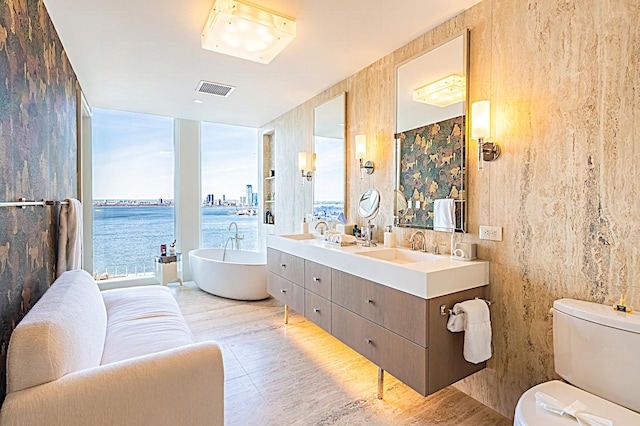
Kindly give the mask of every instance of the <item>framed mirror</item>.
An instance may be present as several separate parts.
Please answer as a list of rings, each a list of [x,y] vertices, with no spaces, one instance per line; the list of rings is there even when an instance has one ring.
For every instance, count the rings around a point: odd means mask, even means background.
[[[455,231],[466,232],[466,149],[467,131],[466,120],[468,104],[467,100],[468,70],[468,30],[397,67],[396,118],[396,188],[395,213],[396,226],[429,229],[433,229],[434,217],[434,200],[439,199],[452,200],[455,212]]]
[[[316,170],[313,174],[313,212],[314,216],[327,220],[335,219],[345,211],[345,195],[346,191],[345,168],[346,163],[345,156],[346,151],[345,138],[345,112],[346,92],[336,97],[314,109],[314,152],[316,156]]]

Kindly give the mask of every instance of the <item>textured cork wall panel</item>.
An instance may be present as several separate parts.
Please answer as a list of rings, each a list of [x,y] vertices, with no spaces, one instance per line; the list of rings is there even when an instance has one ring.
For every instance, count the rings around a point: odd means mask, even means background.
[[[21,197],[31,200],[59,200],[76,195],[76,78],[42,1],[8,1],[0,2],[0,128],[0,201],[14,201]],[[25,209],[17,208],[0,208],[0,400],[5,396],[6,356],[10,336],[13,329],[54,280],[55,274],[58,211],[57,207],[29,207]]]

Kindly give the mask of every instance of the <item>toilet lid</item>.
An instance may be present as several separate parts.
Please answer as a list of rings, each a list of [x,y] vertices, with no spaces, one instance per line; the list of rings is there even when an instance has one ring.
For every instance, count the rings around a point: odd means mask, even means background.
[[[578,426],[577,420],[566,414],[561,416],[537,407],[534,394],[539,391],[549,395],[558,400],[562,405],[567,406],[578,400],[587,406],[587,413],[607,419],[612,420],[614,425],[640,425],[640,414],[606,400],[563,382],[556,380],[540,384],[526,391],[521,397],[517,404],[514,421],[515,425],[528,426],[534,426],[538,425],[551,426],[561,425]]]

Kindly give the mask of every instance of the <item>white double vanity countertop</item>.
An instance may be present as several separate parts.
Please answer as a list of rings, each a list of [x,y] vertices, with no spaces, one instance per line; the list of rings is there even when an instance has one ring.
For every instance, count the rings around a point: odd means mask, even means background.
[[[448,255],[437,255],[410,250],[406,248],[386,248],[381,245],[373,247],[364,247],[360,245],[339,246],[326,243],[318,234],[290,234],[288,235],[267,235],[267,247],[291,254],[356,276],[376,282],[425,299],[429,299],[489,284],[489,262],[480,260],[466,261],[453,259]]]

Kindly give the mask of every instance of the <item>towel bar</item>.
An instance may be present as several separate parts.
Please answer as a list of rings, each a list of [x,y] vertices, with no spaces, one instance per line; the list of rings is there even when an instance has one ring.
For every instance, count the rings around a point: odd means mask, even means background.
[[[464,314],[463,312],[457,313],[452,311],[452,309],[447,309],[446,305],[444,304],[440,306],[440,312],[441,316],[451,315],[455,315]],[[488,300],[484,300],[485,303],[490,307],[494,302]],[[478,297],[474,298],[478,300]]]
[[[66,201],[40,200],[42,201],[28,201],[24,198],[19,198],[18,201],[12,202],[0,202],[0,207],[20,207],[25,208],[28,206],[44,206],[59,205],[68,204],[68,202]]]

